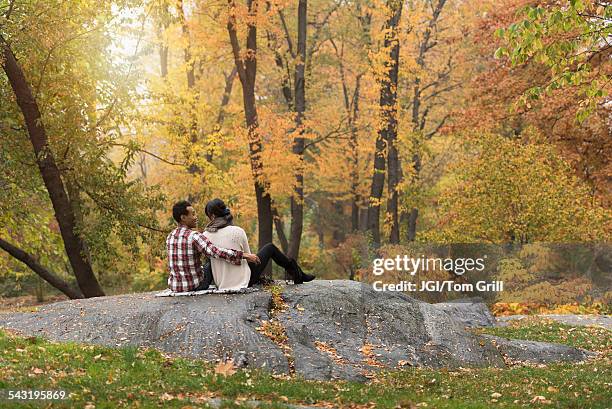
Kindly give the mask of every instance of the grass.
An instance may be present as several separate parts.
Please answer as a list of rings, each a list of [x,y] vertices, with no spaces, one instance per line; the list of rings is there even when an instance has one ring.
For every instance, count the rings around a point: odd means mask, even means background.
[[[168,407],[172,408],[205,407],[209,397],[222,398],[222,408],[248,407],[244,400],[258,400],[265,403],[259,407],[284,408],[287,403],[328,407],[359,408],[488,408],[492,407],[515,408],[533,407],[586,408],[609,408],[612,401],[611,385],[612,371],[610,363],[612,342],[609,331],[596,328],[574,327],[530,318],[503,328],[491,328],[477,331],[508,337],[558,342],[603,352],[597,359],[581,364],[563,364],[515,367],[504,369],[488,369],[434,370],[413,368],[381,374],[366,384],[346,382],[321,382],[307,381],[250,370],[240,370],[230,376],[223,375],[213,364],[201,361],[170,357],[155,350],[131,347],[116,349],[67,343],[54,343],[33,337],[26,338],[0,330],[0,390],[16,389],[65,390],[71,394],[70,400],[54,402],[53,408]],[[23,404],[17,407],[41,407],[43,402]]]
[[[510,326],[479,329],[476,332],[496,335],[509,338],[560,343],[593,351],[598,351],[607,354],[612,354],[612,342],[611,331],[605,329],[597,326],[585,327],[575,327],[568,325],[559,323],[553,320],[536,317],[527,317],[520,320],[510,321]]]

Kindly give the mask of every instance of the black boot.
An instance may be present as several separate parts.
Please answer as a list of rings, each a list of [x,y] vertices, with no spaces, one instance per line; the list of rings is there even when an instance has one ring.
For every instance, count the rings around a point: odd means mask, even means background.
[[[286,275],[285,278],[289,278],[293,280],[294,284],[302,284],[303,282],[302,276],[301,272],[297,263],[294,259],[288,259],[290,260],[290,264],[289,265],[285,270]]]
[[[290,259],[290,263],[289,267],[285,270],[287,279],[287,275],[292,278],[295,284],[300,284],[311,281],[315,278],[315,276],[303,272],[301,268],[294,259]]]
[[[315,276],[304,272],[303,271],[300,266],[296,263],[297,268],[301,275],[303,283],[304,282],[309,282],[313,280],[314,280]]]

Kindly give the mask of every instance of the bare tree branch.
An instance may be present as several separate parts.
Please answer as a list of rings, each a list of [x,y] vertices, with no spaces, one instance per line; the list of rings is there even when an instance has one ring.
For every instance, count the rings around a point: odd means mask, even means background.
[[[53,272],[40,265],[34,257],[23,250],[0,238],[0,248],[1,248],[13,257],[23,263],[51,285],[72,299],[80,299],[84,298],[80,291],[72,287]]]
[[[143,153],[170,165],[186,167],[187,165],[188,164],[175,162],[166,159],[155,154],[151,152],[141,148],[136,148],[135,151]],[[113,146],[123,147],[128,149],[132,149],[135,147],[128,144],[127,144],[115,142],[109,142],[108,145]]]
[[[9,4],[9,7],[6,14],[5,13],[5,17],[8,21],[10,19],[12,12],[14,8],[15,2],[15,0],[11,0]]]
[[[278,11],[279,17],[281,21],[281,24],[285,33],[286,41],[287,41],[288,49],[292,57],[292,58],[296,59],[296,55],[293,49],[293,45],[286,21],[283,12],[279,9]]]
[[[435,129],[430,132],[426,134],[425,138],[427,139],[431,139],[441,128],[445,123],[450,116],[450,114],[447,114],[438,124]]]

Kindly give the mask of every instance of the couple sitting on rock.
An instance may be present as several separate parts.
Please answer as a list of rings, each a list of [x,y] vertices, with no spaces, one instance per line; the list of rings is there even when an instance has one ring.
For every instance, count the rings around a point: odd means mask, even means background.
[[[303,272],[295,260],[287,257],[272,243],[265,244],[256,255],[251,253],[246,234],[242,228],[233,225],[233,217],[228,207],[218,198],[206,203],[205,212],[210,220],[203,232],[196,231],[198,220],[194,207],[187,201],[177,202],[173,207],[173,217],[179,225],[167,236],[166,243],[169,265],[168,287],[175,292],[197,291],[208,289],[213,280],[219,290],[236,290],[264,282],[265,278],[262,274],[270,259],[285,269],[286,275],[297,284],[314,280],[314,276]],[[201,260],[202,253],[212,261],[203,266]]]

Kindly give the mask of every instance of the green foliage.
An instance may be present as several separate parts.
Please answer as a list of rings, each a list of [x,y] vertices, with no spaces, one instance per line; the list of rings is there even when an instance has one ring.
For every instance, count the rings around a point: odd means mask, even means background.
[[[166,269],[158,265],[157,268],[153,268],[147,263],[141,260],[138,271],[127,271],[126,274],[130,276],[132,282],[131,286],[131,290],[137,292],[160,290],[167,288],[168,273]]]
[[[113,143],[131,127],[131,120],[135,113],[133,104],[136,81],[131,64],[115,60],[111,53],[112,43],[108,30],[119,30],[125,19],[119,19],[116,13],[133,2],[126,1],[112,2],[81,1],[77,2],[48,1],[44,2],[16,2],[9,19],[1,12],[0,33],[10,44],[24,71],[37,100],[53,154],[62,173],[62,178],[76,214],[78,231],[85,238],[87,255],[103,275],[120,266],[119,256],[136,264],[134,256],[142,247],[143,242],[160,243],[163,237],[155,212],[161,208],[164,198],[157,187],[149,187],[129,176],[127,170],[133,164],[134,154],[128,151],[124,158],[118,159],[112,149]],[[0,97],[7,102],[0,105],[0,227],[0,234],[39,259],[41,264],[61,274],[66,273],[67,265],[52,207],[38,169],[22,116],[16,104],[6,76],[0,77]],[[15,276],[19,272],[5,263],[2,267],[5,276]],[[0,2],[0,10],[5,9],[5,2]]]
[[[533,60],[550,68],[551,79],[547,84],[530,87],[523,96],[522,102],[527,104],[529,100],[537,99],[545,94],[549,95],[555,90],[567,87],[580,87],[583,98],[580,102],[581,107],[576,114],[578,121],[583,122],[609,92],[610,75],[608,70],[595,69],[599,65],[609,64],[609,38],[612,33],[612,5],[598,3],[593,1],[569,0],[553,6],[525,6],[519,13],[525,18],[506,27],[498,29],[495,34],[504,40],[506,44],[496,49],[495,58],[507,57],[514,66]]]
[[[529,131],[524,133],[521,139],[509,139],[493,134],[466,136],[462,143],[462,156],[451,166],[452,172],[439,182],[440,193],[436,228],[417,237],[422,241],[457,242],[487,242],[586,241],[605,241],[609,239],[610,211],[594,202],[586,185],[572,174],[570,166],[563,160],[552,146],[547,143],[536,133]]]
[[[349,278],[359,280],[366,271],[369,270],[371,262],[375,255],[373,241],[369,233],[361,232],[355,232],[348,235],[344,241],[335,248],[329,251],[332,261],[330,268],[335,271],[342,271],[344,274],[340,277],[345,279]]]
[[[499,293],[496,298],[497,302],[516,302],[536,304],[562,305],[579,303],[584,304],[592,304],[594,293],[599,299],[594,301],[606,303],[607,294],[601,294],[602,289],[595,285],[593,259],[593,254],[588,250],[588,246],[559,245],[544,243],[524,244],[513,256],[500,260],[495,278],[504,282],[504,291]]]

